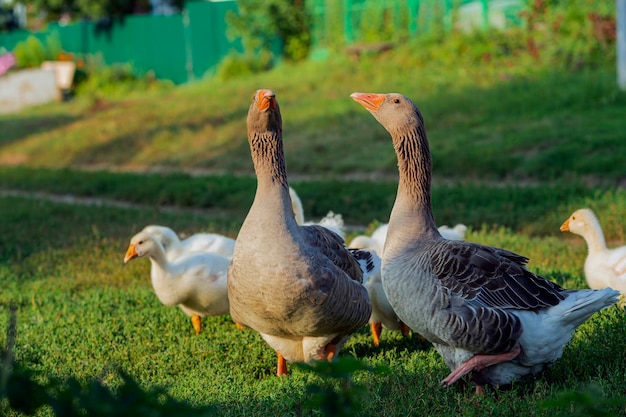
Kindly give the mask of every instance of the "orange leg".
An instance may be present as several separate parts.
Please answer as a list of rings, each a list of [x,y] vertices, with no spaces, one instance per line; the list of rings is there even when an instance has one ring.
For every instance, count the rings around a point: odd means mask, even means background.
[[[371,322],[370,325],[373,342],[375,346],[379,346],[380,341],[380,337],[382,330],[382,325],[381,323]]]
[[[517,348],[507,353],[490,355],[479,354],[475,355],[470,359],[458,367],[443,380],[441,381],[441,385],[448,386],[459,380],[462,377],[472,371],[479,371],[489,366],[508,361],[513,359],[521,353],[521,348],[517,346]]]
[[[236,328],[239,330],[244,330],[245,328],[244,326],[238,323],[235,323]]]
[[[325,346],[324,351],[325,349],[326,358],[329,362],[336,356],[337,352],[337,345],[335,344],[330,343]]]
[[[201,317],[198,315],[192,315],[191,318],[192,324],[194,329],[196,333],[196,335],[200,334],[202,325],[201,324]]]
[[[401,329],[400,328],[401,334],[405,337],[407,337],[409,335],[410,331],[410,329],[404,322],[400,321],[400,325]]]
[[[284,358],[280,352],[277,352],[278,363],[277,368],[277,376],[284,376],[288,375],[287,366],[286,360]]]

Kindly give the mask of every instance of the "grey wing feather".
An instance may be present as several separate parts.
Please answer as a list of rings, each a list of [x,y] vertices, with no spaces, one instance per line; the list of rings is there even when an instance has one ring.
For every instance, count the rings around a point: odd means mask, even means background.
[[[346,248],[344,240],[337,234],[322,226],[316,225],[301,226],[304,235],[308,243],[316,247],[338,267],[348,274],[352,279],[362,283],[363,281],[363,272],[357,259],[350,250]]]
[[[431,252],[431,261],[432,271],[442,284],[456,295],[468,300],[477,302],[486,307],[493,307],[529,310],[536,310],[556,305],[565,298],[559,285],[531,272],[526,268],[527,258],[505,250],[467,242],[457,241],[439,241],[433,245]]]

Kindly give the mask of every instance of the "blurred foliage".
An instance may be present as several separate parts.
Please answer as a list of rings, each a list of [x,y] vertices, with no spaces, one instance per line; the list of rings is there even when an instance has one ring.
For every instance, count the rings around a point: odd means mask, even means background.
[[[615,51],[616,28],[615,19],[615,3],[602,0],[589,0],[572,2],[568,1],[546,0],[532,0],[528,9],[522,15],[525,21],[525,36],[526,52],[536,60],[547,59],[552,63],[565,69],[575,70],[592,65],[614,55]]]
[[[131,93],[151,91],[166,91],[173,88],[174,84],[170,81],[166,80],[157,80],[153,73],[139,74],[130,63],[107,65],[104,64],[100,56],[92,56],[87,60],[85,68],[77,72],[78,80],[75,75],[75,86],[76,94],[88,97],[93,100],[127,97]]]
[[[433,25],[433,30],[420,37],[419,48],[414,58],[423,64],[432,63],[449,66],[453,65],[492,64],[500,63],[506,67],[520,66],[525,68],[538,67],[545,63],[553,68],[571,71],[577,71],[583,68],[594,67],[606,62],[614,62],[615,52],[615,10],[614,3],[601,0],[567,1],[532,0],[528,4],[528,8],[520,14],[524,24],[520,27],[511,27],[504,29],[475,30],[470,32],[463,32],[458,30],[446,31],[437,21]]]
[[[592,384],[580,390],[567,390],[559,392],[555,397],[544,401],[540,407],[552,411],[554,416],[583,417],[615,417],[622,415],[610,410],[615,408],[621,406],[623,411],[626,404],[626,397],[614,397],[608,398],[599,385]]]
[[[48,406],[52,411],[53,415],[66,417],[75,416],[93,416],[140,415],[153,417],[162,416],[206,416],[212,408],[208,406],[197,407],[171,397],[163,388],[144,389],[132,378],[123,371],[117,371],[116,375],[120,381],[119,386],[112,388],[101,376],[84,382],[72,377],[64,379],[48,378],[46,382],[40,382],[37,374],[15,362],[8,377],[8,385],[5,393],[9,409],[28,415],[34,415],[41,407]],[[0,402],[0,412],[2,407]]]
[[[432,60],[448,64],[458,61],[485,62],[501,59],[528,61],[528,65],[535,65],[540,62],[550,62],[560,68],[574,71],[615,55],[615,3],[602,0],[588,0],[572,2],[559,0],[532,0],[527,3],[527,8],[518,15],[523,25],[497,29],[464,31],[456,26],[454,22],[447,22],[443,12],[437,6],[429,13],[420,13],[420,25],[425,27],[414,40],[419,44],[418,56],[424,61]],[[247,53],[260,50],[271,51],[276,38],[281,40],[284,58],[296,61],[305,58],[311,49],[314,30],[317,45],[340,51],[347,45],[344,23],[347,13],[352,13],[349,17],[354,20],[358,39],[353,41],[371,43],[393,41],[405,43],[411,35],[408,30],[408,6],[400,4],[391,8],[379,2],[366,1],[354,12],[346,11],[346,3],[324,2],[324,14],[314,18],[310,14],[311,7],[304,7],[301,0],[273,0],[268,2],[240,1],[238,14],[231,12],[227,17],[232,36],[241,36]],[[428,21],[422,22],[422,14],[427,17]],[[253,61],[244,60],[249,66]],[[453,21],[457,13],[451,13]],[[249,71],[238,71],[243,74]]]
[[[118,17],[136,13],[143,13],[151,11],[151,5],[149,0],[33,0],[29,2],[37,12],[46,14],[49,21],[58,20],[63,14],[68,14],[73,17],[99,19],[110,17]],[[184,0],[172,0],[170,3],[180,9],[183,6]]]
[[[0,32],[13,30],[18,28],[19,26],[18,20],[12,9],[9,4],[5,3],[0,4]]]
[[[234,52],[232,52],[219,63],[216,74],[216,78],[222,80],[227,80],[252,74],[268,70],[272,67],[273,58],[272,53],[267,50],[262,50],[257,53],[247,52],[242,54]]]
[[[284,58],[293,61],[299,61],[305,59],[308,55],[311,42],[310,33],[311,17],[306,9],[304,0],[271,0],[260,2],[256,0],[238,0],[238,13],[230,12],[226,15],[226,20],[229,26],[230,37],[241,37],[246,53],[255,54],[259,51],[274,51],[276,39],[280,41]]]
[[[381,366],[371,367],[351,356],[342,356],[329,361],[318,361],[311,364],[299,363],[297,367],[315,373],[323,379],[323,384],[311,383],[307,385],[306,392],[310,398],[303,405],[310,410],[319,410],[322,415],[332,417],[353,416],[363,410],[365,403],[368,399],[369,395],[366,387],[355,382],[353,374],[359,371],[365,371],[379,374],[389,372],[387,368]]]
[[[41,42],[37,37],[31,35],[25,40],[16,45],[13,52],[16,58],[17,66],[21,68],[38,68],[45,60],[56,60],[59,55],[62,51],[62,46],[58,32],[52,32],[45,40],[45,42]]]

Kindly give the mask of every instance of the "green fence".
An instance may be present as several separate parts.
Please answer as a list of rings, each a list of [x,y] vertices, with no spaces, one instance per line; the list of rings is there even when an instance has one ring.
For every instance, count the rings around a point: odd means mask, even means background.
[[[156,77],[182,83],[200,78],[208,71],[213,70],[220,61],[233,50],[242,51],[241,41],[227,39],[226,12],[238,10],[236,1],[191,1],[186,3],[184,13],[170,16],[128,16],[121,21],[115,21],[110,24],[85,22],[64,26],[50,24],[46,31],[33,33],[21,31],[0,34],[0,46],[9,50],[32,34],[44,43],[51,34],[58,33],[64,51],[80,54],[100,54],[105,64],[131,63],[137,72],[153,71]],[[439,29],[448,31],[455,27],[461,29],[484,29],[494,26],[520,25],[519,13],[527,0],[305,0],[313,19],[312,32],[313,51],[318,52],[359,42],[400,41]]]
[[[493,27],[503,28],[509,26],[522,24],[519,13],[526,7],[526,0],[306,0],[313,21],[312,36],[314,49],[325,48],[348,45],[358,42],[400,41],[437,30],[449,31],[455,28],[460,30],[487,29]]]
[[[242,51],[241,41],[230,41],[226,35],[225,15],[229,10],[236,11],[236,1],[211,2],[188,2],[184,13],[168,16],[133,15],[119,21],[105,22],[84,22],[63,26],[56,24],[50,24],[45,31],[37,32],[17,31],[0,34],[0,46],[12,51],[16,44],[34,34],[45,46],[47,38],[57,33],[64,51],[80,54],[99,54],[105,64],[122,63],[131,63],[137,72],[142,73],[152,70],[157,78],[168,79],[176,83],[182,83],[202,77],[206,71],[212,70],[231,50]]]

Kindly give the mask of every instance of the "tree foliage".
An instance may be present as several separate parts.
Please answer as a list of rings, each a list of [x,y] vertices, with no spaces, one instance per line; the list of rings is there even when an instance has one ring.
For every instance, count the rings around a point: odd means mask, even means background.
[[[276,41],[280,41],[284,57],[290,60],[296,61],[304,59],[308,54],[311,42],[310,31],[311,18],[305,6],[304,0],[268,0],[264,1],[252,0],[238,0],[238,13],[227,13],[226,19],[233,37],[241,37],[246,52],[272,51]]]
[[[32,0],[30,3],[37,11],[46,13],[50,20],[55,20],[65,13],[70,13],[72,16],[80,18],[100,19],[108,17],[122,16],[137,13],[145,13],[151,11],[151,4],[150,0]],[[183,6],[184,0],[171,0],[170,3],[180,9]]]

